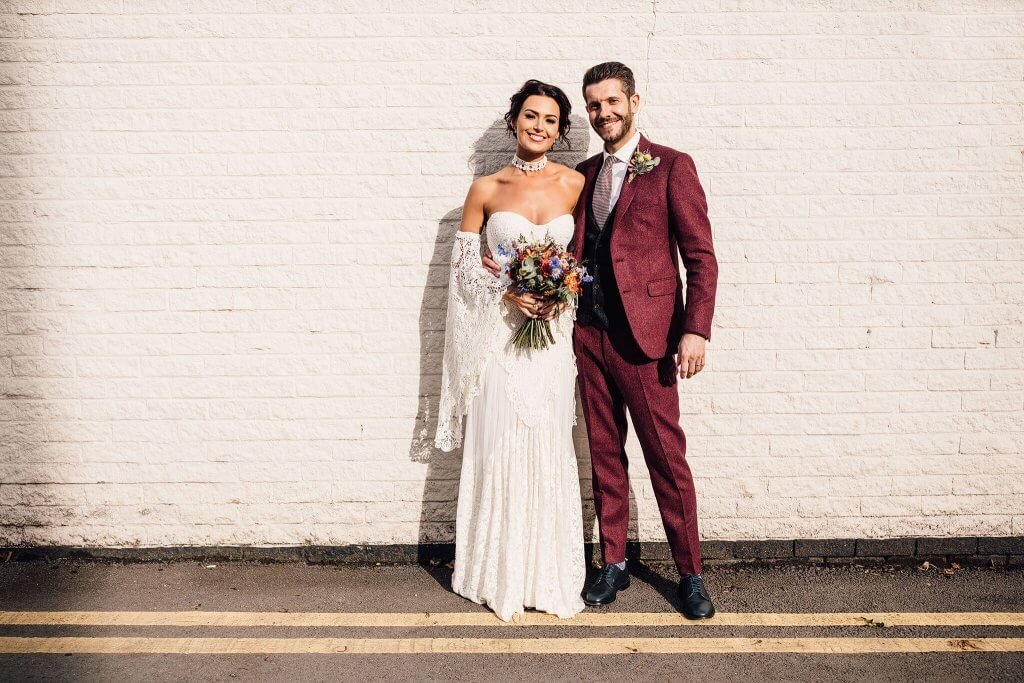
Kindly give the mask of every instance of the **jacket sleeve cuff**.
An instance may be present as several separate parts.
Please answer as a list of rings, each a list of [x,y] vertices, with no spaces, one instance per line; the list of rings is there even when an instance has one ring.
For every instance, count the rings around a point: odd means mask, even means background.
[[[710,341],[710,335],[705,333],[690,329],[686,329],[683,333],[696,334],[704,338],[705,340]]]

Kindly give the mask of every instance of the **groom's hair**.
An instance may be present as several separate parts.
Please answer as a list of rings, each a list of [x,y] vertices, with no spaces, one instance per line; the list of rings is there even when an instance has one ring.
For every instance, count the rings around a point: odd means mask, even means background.
[[[614,78],[620,80],[623,90],[627,97],[631,97],[636,91],[634,75],[631,69],[623,63],[613,61],[599,64],[588,69],[584,75],[582,88],[584,95],[587,87],[601,81]]]
[[[525,82],[521,88],[510,97],[510,108],[504,116],[509,136],[514,134],[515,123],[527,98],[533,95],[545,96],[555,100],[559,108],[559,117],[558,132],[564,143],[568,143],[567,135],[571,126],[570,121],[571,105],[567,96],[559,87],[545,83],[534,79]]]

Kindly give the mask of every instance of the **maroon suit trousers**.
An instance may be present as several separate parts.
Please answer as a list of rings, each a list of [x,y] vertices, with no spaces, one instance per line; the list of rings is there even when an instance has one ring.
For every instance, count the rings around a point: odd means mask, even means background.
[[[629,485],[625,447],[627,432],[626,408],[632,418],[648,469],[673,558],[680,574],[700,574],[701,565],[695,489],[691,472],[685,458],[686,445],[685,436],[679,422],[680,417],[676,367],[672,356],[652,361],[642,353],[628,330],[608,332],[601,327],[576,324],[574,332],[574,348],[577,359],[580,391],[588,433],[592,465],[594,495],[603,559],[608,563],[624,561],[629,519]]]

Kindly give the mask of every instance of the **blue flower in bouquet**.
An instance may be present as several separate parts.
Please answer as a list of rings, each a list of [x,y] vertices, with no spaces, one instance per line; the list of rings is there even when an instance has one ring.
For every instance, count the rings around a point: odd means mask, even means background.
[[[551,257],[549,261],[549,273],[551,277],[557,279],[561,277],[563,270],[562,261],[557,257]]]

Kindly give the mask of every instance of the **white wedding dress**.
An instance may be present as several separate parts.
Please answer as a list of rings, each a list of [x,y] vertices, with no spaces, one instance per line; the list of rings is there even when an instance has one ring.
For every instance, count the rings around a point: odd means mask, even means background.
[[[509,282],[492,277],[480,264],[480,235],[458,232],[453,249],[439,422],[435,445],[446,451],[460,444],[462,419],[465,415],[465,434],[457,510],[453,591],[475,602],[487,605],[506,622],[528,607],[569,618],[585,608],[581,595],[585,579],[581,498],[572,432],[575,421],[576,364],[571,341],[575,309],[567,309],[550,324],[555,343],[543,350],[515,349],[509,339],[526,317],[516,308],[500,299]],[[564,248],[574,233],[574,217],[568,213],[539,226],[517,213],[500,210],[489,217],[485,233],[491,253],[497,255],[499,242],[522,237],[531,242],[549,235]]]

